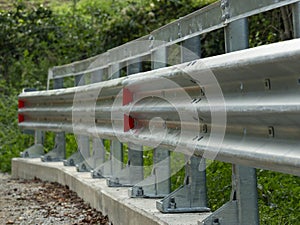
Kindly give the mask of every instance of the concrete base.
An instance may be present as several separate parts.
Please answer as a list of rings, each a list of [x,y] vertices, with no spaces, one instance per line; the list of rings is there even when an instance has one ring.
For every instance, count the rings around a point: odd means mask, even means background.
[[[76,192],[84,201],[89,203],[94,208],[100,211],[105,215],[108,215],[111,222],[116,225],[169,225],[197,225],[197,222],[203,220],[211,214],[209,213],[191,213],[169,214],[161,214],[156,208],[156,199],[144,199],[128,198],[128,188],[121,187],[119,188],[111,188],[107,187],[105,179],[91,179],[91,172],[78,173],[75,167],[65,167],[62,162],[43,162],[39,159],[30,159],[16,158],[12,160],[12,177],[17,178],[28,179],[39,178],[46,181],[57,182],[63,185],[67,185],[72,190]]]

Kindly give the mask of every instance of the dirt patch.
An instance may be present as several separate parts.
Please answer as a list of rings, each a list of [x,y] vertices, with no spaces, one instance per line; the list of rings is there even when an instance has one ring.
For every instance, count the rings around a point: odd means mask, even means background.
[[[68,224],[79,225],[88,224],[111,225],[107,216],[102,215],[102,213],[93,209],[81,199],[78,197],[76,193],[70,190],[67,186],[63,186],[57,183],[44,182],[38,179],[32,180],[16,180],[7,175],[0,174],[0,224],[20,224],[25,225],[32,224],[36,225],[37,224],[45,225],[50,224]]]

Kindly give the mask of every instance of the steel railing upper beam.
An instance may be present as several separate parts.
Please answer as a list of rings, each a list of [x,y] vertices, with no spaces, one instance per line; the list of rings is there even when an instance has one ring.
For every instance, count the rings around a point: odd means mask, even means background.
[[[224,27],[229,23],[238,19],[247,17],[270,10],[297,2],[300,0],[255,0],[251,1],[243,0],[222,0],[203,8],[166,25],[152,32],[148,35],[112,49],[104,53],[88,59],[61,66],[56,66],[49,70],[48,80],[71,76],[79,75],[83,73],[87,73],[107,67],[111,64],[123,62],[139,57],[151,54],[154,49],[163,45],[169,45],[177,43],[189,38],[218,29]],[[141,45],[136,43],[140,41],[145,42]],[[159,41],[153,44],[155,40]],[[149,45],[145,44],[147,41]]]

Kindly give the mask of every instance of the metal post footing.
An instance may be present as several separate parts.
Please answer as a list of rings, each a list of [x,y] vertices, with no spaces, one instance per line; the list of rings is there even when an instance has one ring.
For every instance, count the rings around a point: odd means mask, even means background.
[[[83,161],[84,159],[80,151],[78,149],[78,151],[72,154],[68,159],[64,160],[63,161],[64,166],[75,166]]]
[[[139,182],[143,180],[143,150],[142,146],[131,144],[133,143],[128,143],[128,162],[126,167],[120,171],[116,173],[113,177],[107,179],[107,185],[110,187],[120,187],[122,186],[127,187],[131,187]]]
[[[34,144],[34,145],[24,151],[20,153],[20,157],[25,158],[38,158],[44,155],[44,148],[42,144]]]
[[[57,133],[55,139],[55,145],[54,149],[49,152],[40,158],[44,162],[54,162],[63,161],[65,158],[66,153],[65,142],[65,133],[63,132],[59,132],[61,133]]]
[[[211,210],[207,207],[206,184],[205,159],[203,159],[192,156],[189,160],[186,156],[186,166],[185,164],[186,171],[184,185],[180,187],[173,192],[168,195],[161,200],[156,202],[156,206],[159,211],[164,213],[195,212],[208,212]],[[201,169],[201,171],[198,170]]]

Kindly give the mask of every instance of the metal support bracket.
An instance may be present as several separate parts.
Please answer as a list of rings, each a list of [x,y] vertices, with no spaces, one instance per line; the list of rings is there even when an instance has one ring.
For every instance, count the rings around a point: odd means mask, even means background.
[[[59,132],[61,133],[57,133],[55,137],[55,145],[54,149],[49,152],[45,155],[41,157],[41,160],[44,162],[54,162],[63,161],[65,158],[66,153],[65,142],[65,133],[63,132]]]
[[[76,152],[71,155],[68,159],[63,161],[64,166],[75,166],[80,163],[84,160],[84,158],[79,150],[79,148]]]
[[[126,167],[110,178],[107,179],[107,185],[110,187],[131,187],[139,182],[143,180],[143,150],[142,146],[138,146],[131,143],[128,143],[128,162]]]
[[[20,157],[25,158],[38,158],[44,155],[44,148],[42,144],[34,144],[34,145],[30,147],[23,152],[20,153]]]
[[[35,130],[34,133],[35,137],[35,141],[34,145],[20,153],[20,157],[25,158],[39,158],[44,155],[44,149],[43,145],[44,141],[44,132],[37,130]]]
[[[109,160],[96,167],[95,169],[91,170],[91,174],[92,178],[107,178],[112,176],[112,169],[111,160]]]
[[[203,221],[199,222],[198,225],[258,225],[259,223],[258,209],[257,196],[256,185],[257,187],[256,176],[256,169],[242,166],[234,165],[233,166],[232,184],[233,188],[230,201],[214,212],[208,217]]]
[[[163,193],[158,190],[157,191],[157,187],[155,183],[156,181],[156,177],[154,173],[151,174],[153,175],[148,176],[146,179],[139,183],[135,185],[131,188],[129,189],[128,194],[131,198],[164,198],[168,193],[163,192]]]
[[[94,178],[97,178],[97,172],[95,177],[93,175],[97,170],[93,170],[99,165],[101,165],[104,163],[105,157],[105,149],[103,144],[102,141],[97,138],[94,138],[93,141],[93,148],[92,155],[83,161],[77,164],[76,165],[77,171],[80,172],[90,172],[92,173],[92,177]]]
[[[92,178],[105,178],[101,175],[105,175],[106,178],[107,177],[111,175],[111,166],[110,162],[106,162],[105,164],[105,152],[106,152],[104,144],[102,139],[97,138],[93,138],[93,153],[92,157],[94,158],[94,165],[92,170],[91,168],[91,172]],[[110,171],[107,173],[105,173],[105,171]]]
[[[129,196],[133,198],[162,198],[170,193],[170,152],[164,149],[156,148],[154,152],[153,158],[154,162],[152,174],[142,181],[133,186],[129,191]]]
[[[238,219],[238,206],[237,201],[230,201],[225,204],[202,222],[198,222],[198,225],[240,225]]]
[[[187,157],[187,162],[185,167],[186,169],[185,181],[184,185],[180,187],[176,190],[161,200],[156,202],[156,208],[161,212],[166,213],[203,212],[207,212],[211,210],[207,206],[206,186],[206,182],[205,161],[193,156],[189,161]],[[202,171],[198,171],[200,167]]]
[[[80,135],[79,138],[79,148],[82,155],[83,159],[82,161],[76,164],[76,168],[78,172],[89,172],[95,168],[97,164],[98,163],[96,163],[99,157],[96,156],[95,152],[98,147],[99,147],[97,141],[96,143],[96,139],[93,139],[93,155],[91,155],[90,150],[90,139],[89,137]]]
[[[94,160],[91,156],[90,158],[86,159],[83,161],[77,164],[76,163],[76,168],[77,172],[89,172],[93,170],[93,167],[90,165],[93,165]]]

